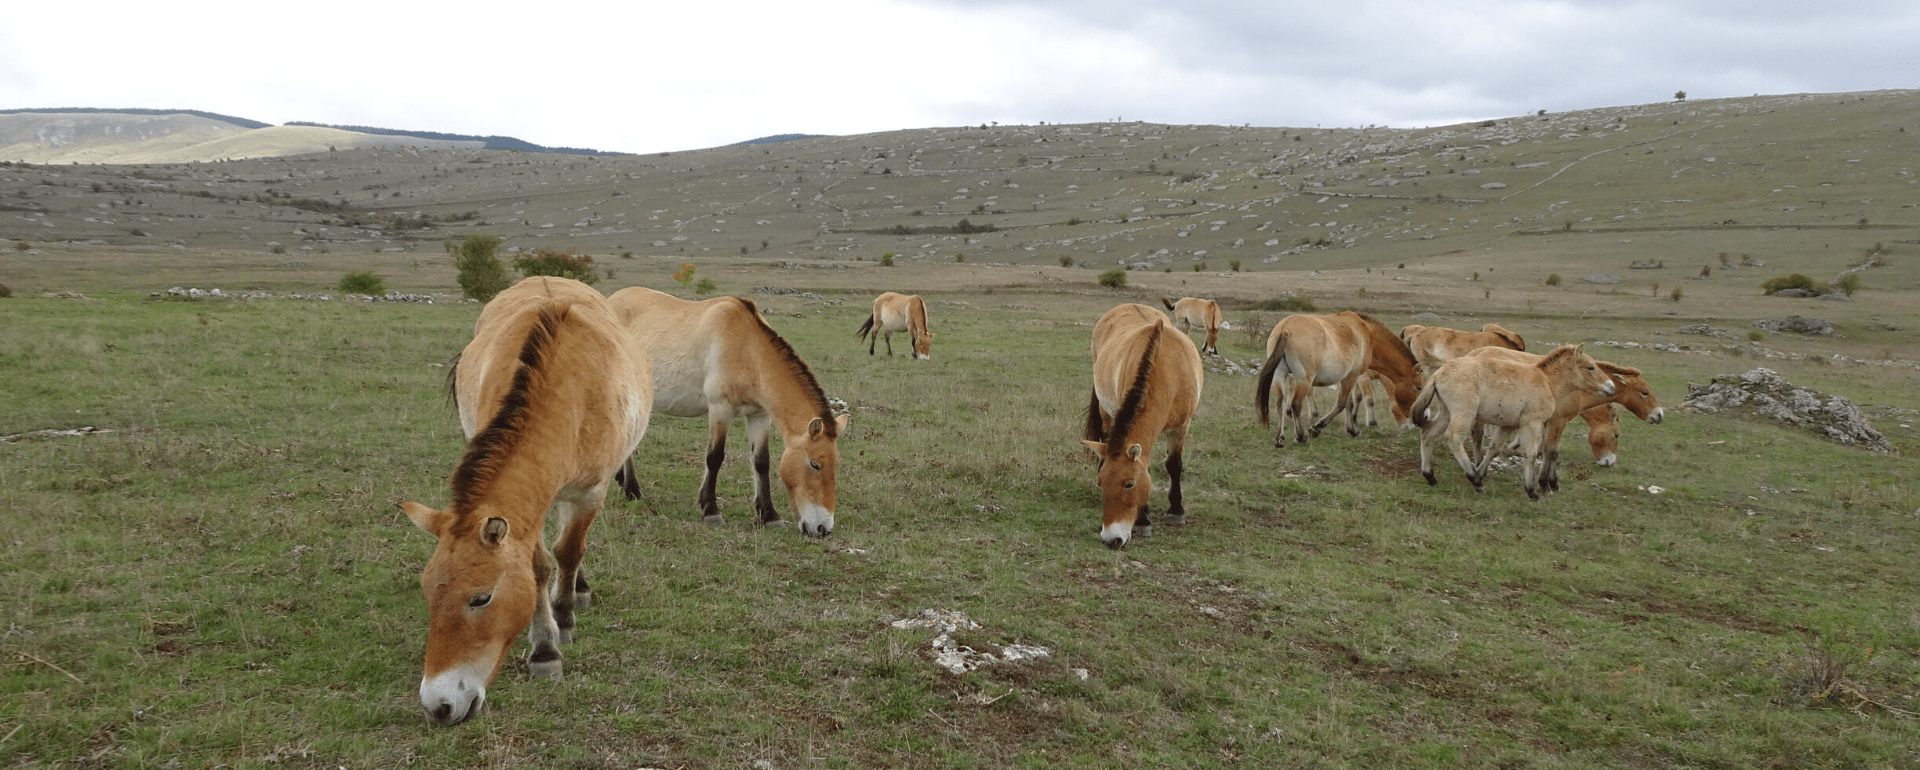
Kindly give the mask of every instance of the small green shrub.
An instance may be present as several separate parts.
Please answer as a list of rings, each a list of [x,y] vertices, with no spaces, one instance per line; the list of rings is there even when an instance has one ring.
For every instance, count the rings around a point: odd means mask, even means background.
[[[1114,289],[1118,289],[1127,285],[1128,281],[1128,277],[1125,270],[1116,268],[1108,270],[1102,273],[1098,280],[1099,284],[1106,287]]]
[[[381,278],[370,271],[348,272],[340,281],[337,287],[338,291],[347,293],[373,295],[383,295],[387,291]]]
[[[716,284],[710,277],[703,277],[694,285],[693,289],[696,294],[702,296],[715,292],[718,289]]]
[[[1070,255],[1062,255],[1058,258],[1059,264],[1063,267],[1072,267],[1075,262],[1074,258]]]
[[[512,265],[523,277],[550,276],[570,278],[590,285],[598,281],[591,256],[578,254],[571,248],[563,252],[542,247],[530,254],[524,254],[514,258]]]
[[[459,243],[449,238],[442,245],[454,259],[457,272],[456,280],[461,289],[463,297],[485,302],[512,284],[504,266],[496,254],[502,242],[499,236],[487,234],[466,235]]]
[[[694,280],[694,276],[697,268],[694,264],[688,263],[681,263],[681,270],[670,275],[670,277],[684,287],[690,287]]]
[[[1229,268],[1230,272],[1239,272],[1241,268],[1241,260],[1237,259],[1229,260]]]
[[[33,248],[31,242],[23,239],[14,241],[13,246],[15,250],[24,252]]]
[[[0,298],[11,298],[13,295],[13,290],[5,284],[0,284]]]
[[[895,254],[891,252],[887,252],[881,258],[879,264],[885,267],[891,267],[895,266]]]
[[[1801,289],[1815,292],[1815,284],[1812,278],[1803,274],[1794,274],[1775,276],[1762,283],[1763,293],[1770,295],[1786,289]]]
[[[1207,268],[1207,263],[1203,262],[1193,264],[1192,268],[1193,272],[1204,272]]]
[[[1671,300],[1677,303],[1684,297],[1684,293],[1681,287],[1674,287],[1669,295]]]
[[[1765,334],[1761,331],[1756,329],[1748,331],[1747,338],[1748,340],[1754,342],[1759,342],[1765,340]]]
[[[1552,287],[1556,287],[1560,285],[1562,281],[1561,277],[1556,273],[1552,273],[1545,279],[1545,285]]]
[[[1839,290],[1847,296],[1853,296],[1861,287],[1862,281],[1858,273],[1849,273],[1842,276],[1833,283],[1833,286]]]

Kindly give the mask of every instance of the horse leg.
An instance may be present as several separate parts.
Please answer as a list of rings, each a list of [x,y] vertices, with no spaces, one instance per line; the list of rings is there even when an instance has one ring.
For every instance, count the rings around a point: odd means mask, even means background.
[[[1541,457],[1542,442],[1541,425],[1525,425],[1520,428],[1520,438],[1522,446],[1522,474],[1523,486],[1530,499],[1536,500],[1540,499],[1540,474],[1534,462]]]
[[[528,635],[531,647],[526,663],[529,675],[542,678],[560,678],[562,671],[562,657],[558,648],[560,633],[555,616],[551,594],[557,568],[554,555],[543,542],[539,542],[533,559],[536,587],[536,605],[534,615],[528,626]]]
[[[891,358],[893,356],[893,352],[891,348],[891,336],[892,332],[889,330],[885,332],[886,342],[886,347]]]
[[[634,466],[630,455],[615,474],[613,482],[621,491],[624,499],[629,500],[637,500],[640,496],[640,491],[634,471]]]
[[[578,503],[560,501],[556,508],[559,533],[552,551],[557,567],[551,601],[551,612],[556,627],[558,644],[572,643],[575,624],[575,611],[580,608],[579,592],[584,584],[580,567],[583,557],[587,533],[604,500],[605,487],[589,490],[586,498]]]
[[[1184,468],[1182,440],[1171,444],[1165,465],[1170,481],[1168,509],[1165,518],[1169,524],[1185,524],[1185,518],[1181,481],[1182,473]]]
[[[779,522],[780,518],[773,502],[770,484],[770,452],[768,438],[772,416],[770,412],[762,411],[748,417],[747,424],[749,441],[753,451],[754,503],[761,524],[765,525]]]
[[[1294,388],[1290,398],[1289,409],[1294,422],[1296,443],[1303,444],[1307,443],[1308,439],[1306,420],[1303,416],[1304,405],[1312,389],[1311,381],[1305,381]],[[1318,436],[1318,431],[1314,430],[1313,435]]]
[[[1479,427],[1475,419],[1467,419],[1470,415],[1451,416],[1445,428],[1450,447],[1457,464],[1462,468],[1468,479],[1474,486],[1477,492],[1484,493],[1484,477],[1477,465],[1469,456],[1465,446],[1466,442]]]
[[[698,503],[706,523],[717,525],[722,523],[723,519],[717,499],[717,477],[725,457],[725,447],[729,424],[732,416],[730,410],[709,408],[709,443],[706,459],[706,466],[699,493]]]

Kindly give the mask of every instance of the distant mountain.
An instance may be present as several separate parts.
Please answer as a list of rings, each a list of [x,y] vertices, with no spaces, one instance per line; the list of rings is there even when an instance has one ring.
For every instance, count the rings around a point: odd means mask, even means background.
[[[285,125],[322,127],[375,135],[410,137],[443,141],[476,141],[485,142],[484,149],[497,149],[532,152],[587,155],[609,155],[621,153],[604,152],[592,149],[560,147],[546,147],[510,137],[465,135],[439,132],[403,130],[362,126],[327,124],[299,121],[290,121]]]
[[[769,144],[804,139],[825,137],[829,135],[799,134],[779,134],[738,142],[731,146],[753,145],[760,144]]]
[[[105,108],[24,108],[0,110],[0,114],[114,114],[167,115],[182,114],[220,121],[251,129],[268,127],[272,125],[264,122],[196,110],[183,110],[128,108],[109,109]]]

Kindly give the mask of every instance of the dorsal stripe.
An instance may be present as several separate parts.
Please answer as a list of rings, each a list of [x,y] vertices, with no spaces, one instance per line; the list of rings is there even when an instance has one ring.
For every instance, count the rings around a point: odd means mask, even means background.
[[[1140,415],[1153,368],[1153,363],[1164,324],[1156,323],[1151,330],[1134,378],[1115,415],[1112,427],[1107,434],[1109,456],[1116,456],[1126,448],[1120,444],[1127,438],[1133,424]]]
[[[450,508],[457,516],[471,511],[483,498],[513,449],[523,429],[535,381],[558,326],[566,321],[571,305],[558,307],[542,307],[528,331],[518,356],[518,364],[509,387],[492,419],[468,442],[466,450],[450,481],[452,491]]]

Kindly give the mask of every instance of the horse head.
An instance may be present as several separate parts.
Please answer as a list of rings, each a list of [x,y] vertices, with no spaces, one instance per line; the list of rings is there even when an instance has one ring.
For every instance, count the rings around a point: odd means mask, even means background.
[[[931,343],[934,333],[928,330],[923,326],[917,326],[912,332],[912,345],[915,359],[930,360]]]
[[[1147,451],[1138,443],[1110,446],[1105,442],[1085,440],[1086,444],[1102,461],[1096,478],[1103,494],[1103,509],[1101,539],[1110,549],[1123,548],[1130,539],[1140,511],[1146,507],[1151,489]]]
[[[836,502],[835,483],[840,456],[837,446],[837,436],[847,427],[849,415],[840,415],[830,424],[818,416],[811,420],[804,436],[787,436],[778,473],[786,488],[799,519],[801,534],[825,537],[833,531]]]
[[[1616,390],[1614,380],[1603,371],[1597,362],[1585,353],[1583,345],[1563,345],[1546,356],[1540,363],[1540,367],[1551,375],[1567,378],[1573,389],[1603,396],[1612,396]]]
[[[1613,381],[1616,387],[1616,402],[1644,421],[1659,425],[1663,420],[1664,410],[1641,371],[1636,368],[1621,366],[1605,362],[1597,362]]]
[[[414,502],[403,502],[400,507],[417,526],[438,538],[438,544],[420,579],[429,607],[430,623],[420,692],[421,704],[430,720],[443,726],[455,725],[477,714],[484,705],[486,691],[506,659],[512,642],[530,623],[539,597],[534,571],[536,542],[511,537],[508,521],[493,516],[478,524]]]

